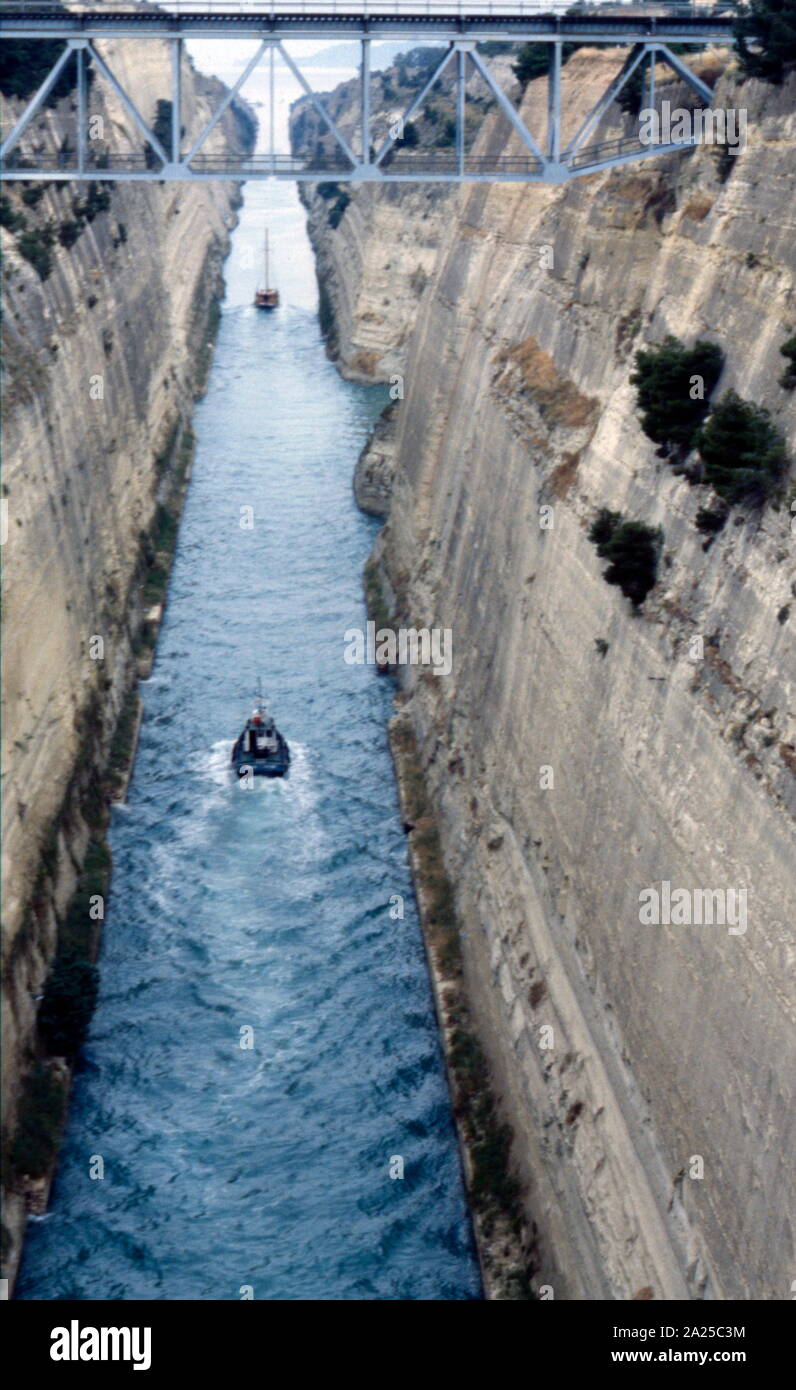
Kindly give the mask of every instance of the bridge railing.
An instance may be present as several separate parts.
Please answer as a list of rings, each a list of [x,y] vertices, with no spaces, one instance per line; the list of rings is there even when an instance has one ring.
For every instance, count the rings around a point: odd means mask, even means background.
[[[596,17],[610,13],[631,16],[635,13],[644,14],[709,15],[726,14],[737,8],[733,0],[614,0],[610,3],[579,3],[573,0],[506,0],[159,0],[156,5],[147,0],[70,0],[68,11],[78,13],[126,13],[143,10],[160,11],[176,15],[213,14],[321,18],[344,16],[379,19],[420,17],[522,19],[574,9]],[[4,13],[51,13],[63,6],[56,0],[0,0],[0,20]]]

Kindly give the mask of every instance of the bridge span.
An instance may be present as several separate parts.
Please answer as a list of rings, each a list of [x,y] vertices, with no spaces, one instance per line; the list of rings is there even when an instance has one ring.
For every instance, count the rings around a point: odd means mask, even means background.
[[[55,0],[0,0],[0,39],[22,45],[46,44],[55,61],[37,91],[26,96],[0,149],[3,180],[143,181],[269,178],[337,182],[563,182],[583,174],[692,147],[700,136],[647,144],[634,132],[613,140],[595,139],[602,121],[630,82],[641,89],[643,107],[656,108],[656,71],[664,64],[686,84],[702,107],[710,107],[713,91],[685,61],[689,50],[733,43],[733,15],[728,5],[630,2],[601,5],[547,6],[524,0],[223,0],[167,0],[157,5],[129,0],[72,0],[67,8]],[[321,121],[329,148],[302,158],[272,149],[247,159],[209,153],[207,140],[236,96],[252,96],[253,80],[264,79],[273,132],[275,65],[285,65]],[[253,51],[239,77],[199,132],[182,102],[184,43],[199,40],[221,43],[251,41]],[[301,67],[300,44],[320,39],[358,45],[359,122],[357,133],[342,131]],[[627,50],[622,67],[565,147],[562,140],[562,72],[565,45],[618,47]],[[169,109],[170,133],[153,128],[151,113],[142,113],[112,68],[102,40],[118,44],[154,39],[167,42],[171,57],[162,106]],[[406,38],[408,47],[439,45],[439,56],[418,81],[418,89],[403,111],[372,112],[371,43]],[[510,53],[527,44],[547,45],[547,119],[544,131],[532,131],[521,113],[516,83],[498,80],[492,60],[504,44]],[[44,150],[25,137],[65,71],[73,74],[76,97],[75,150]],[[505,145],[514,135],[511,151],[478,156],[467,148],[466,111],[467,85],[475,72],[504,117]],[[109,86],[144,142],[140,148],[112,149],[90,137],[89,76]],[[443,81],[453,98],[456,134],[450,150],[411,148],[405,133]]]

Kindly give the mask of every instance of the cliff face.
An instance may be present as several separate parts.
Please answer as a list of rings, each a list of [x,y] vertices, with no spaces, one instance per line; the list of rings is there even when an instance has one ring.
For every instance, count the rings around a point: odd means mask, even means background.
[[[675,474],[640,429],[630,376],[634,351],[672,333],[689,343],[704,336],[722,345],[727,362],[713,399],[729,388],[769,409],[795,451],[796,397],[780,387],[780,346],[796,328],[795,78],[780,90],[719,77],[716,102],[749,110],[749,143],[725,177],[711,149],[583,179],[563,189],[478,186],[449,200],[435,231],[440,247],[417,311],[405,351],[406,397],[398,410],[392,502],[375,554],[400,623],[452,629],[455,668],[448,679],[404,668],[402,684],[438,815],[447,869],[455,885],[469,998],[514,1135],[513,1159],[524,1186],[534,1284],[553,1286],[556,1298],[789,1298],[793,1257],[788,1121],[793,1055],[793,937],[787,906],[796,888],[793,823],[796,806],[796,614],[790,477],[782,501],[759,512],[738,506],[709,548],[693,523],[711,491]],[[661,527],[666,538],[658,582],[638,615],[605,580],[586,529],[601,506]],[[344,362],[364,331],[339,283],[388,257],[393,243],[361,247],[364,227],[380,231],[401,214],[366,205],[323,242]],[[747,889],[748,925],[736,935],[719,925],[642,925],[639,894],[663,881],[687,889]],[[593,101],[615,63],[606,53],[581,51],[566,66],[573,122]],[[532,83],[524,105],[540,117],[545,95]],[[402,245],[415,226],[411,194]],[[480,148],[496,137],[486,122]]]
[[[29,1063],[36,1004],[55,946],[58,927],[100,812],[97,773],[103,772],[116,719],[134,678],[142,612],[141,580],[154,554],[150,537],[155,511],[172,487],[174,464],[208,357],[209,317],[216,295],[238,192],[225,184],[161,185],[109,185],[71,245],[52,244],[52,271],[44,281],[19,253],[19,239],[4,227],[4,406],[3,495],[8,505],[9,535],[4,551],[3,756],[4,878],[3,1103],[5,1140],[13,1129],[20,1081]],[[103,45],[104,53],[151,122],[169,70],[166,44]],[[24,205],[17,185],[6,190],[29,229],[59,229],[75,220],[74,203],[86,199],[86,186],[49,184],[37,204]],[[115,146],[140,148],[141,140],[117,102],[97,81],[90,87],[90,115],[101,116]],[[184,71],[185,110],[191,112],[191,129],[206,121],[223,93],[221,84],[196,74],[186,61]],[[69,97],[38,118],[28,138],[51,148],[72,130]],[[229,112],[214,135],[216,149],[245,147],[245,119]]]

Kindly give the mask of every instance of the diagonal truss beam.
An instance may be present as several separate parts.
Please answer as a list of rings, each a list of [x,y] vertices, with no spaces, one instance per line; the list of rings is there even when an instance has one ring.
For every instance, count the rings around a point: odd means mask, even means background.
[[[422,103],[428,93],[437,81],[455,53],[455,47],[452,42],[443,58],[421,91],[410,104],[403,114],[398,124],[402,130]],[[394,145],[396,136],[389,135],[382,145],[373,162],[374,166],[379,166],[390,148]]]
[[[640,45],[636,51],[630,53],[619,73],[585,119],[576,134],[563,153],[563,159],[568,160],[575,154],[609,108],[615,99],[646,55],[647,45]]]
[[[473,64],[497,101],[501,109],[507,117],[525,145],[532,151],[543,165],[545,161],[541,149],[520,117],[509,99],[495,81],[476,51],[472,48],[470,55]]]
[[[87,51],[98,67],[108,80],[128,114],[137,126],[157,156],[165,166],[169,161],[169,156],[160,141],[141,116],[132,100],[123,88],[104,60],[89,41],[87,45]]]
[[[665,45],[657,45],[657,50],[662,56],[664,60],[708,105],[712,105],[713,91],[698,77]]]
[[[49,74],[10,132],[0,148],[0,159],[4,158],[17,142],[35,116],[46,99],[60,76],[63,69],[74,53],[74,49],[70,43],[59,57]]]
[[[261,60],[265,52],[269,48],[273,49],[274,44],[266,40],[262,42],[257,50],[246,66],[234,85],[228,92],[211,118],[195,141],[189,152],[185,155],[183,163],[188,164],[203,146],[209,136],[233,101],[248,78]]]
[[[277,41],[276,48],[300,84],[336,141],[340,145],[353,167],[357,168],[359,161],[350,146],[329,115],[320,99],[310,86],[301,72],[281,42]]]

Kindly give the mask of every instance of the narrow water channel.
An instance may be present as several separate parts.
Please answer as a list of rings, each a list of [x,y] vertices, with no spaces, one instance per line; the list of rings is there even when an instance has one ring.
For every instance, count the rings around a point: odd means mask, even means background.
[[[240,1299],[249,1286],[255,1299],[472,1299],[481,1291],[386,739],[391,691],[369,668],[345,665],[343,633],[364,623],[360,576],[375,528],[354,506],[350,480],[358,451],[383,402],[383,391],[345,384],[325,356],[317,319],[314,269],[295,187],[250,184],[227,270],[227,293],[208,393],[196,412],[197,450],[155,668],[142,688],[145,715],[128,804],[115,811],[112,830],[114,874],[101,959],[101,997],[73,1095],[68,1131],[48,1216],[31,1224],[17,1294],[26,1299]],[[294,755],[289,778],[242,792],[227,769],[231,743],[241,728],[259,674]],[[265,223],[270,227],[283,305],[277,314],[259,314],[251,305]],[[395,893],[405,901],[404,918],[389,915]],[[392,1157],[403,1158],[404,1178],[389,1176]],[[94,1155],[104,1159],[104,1178],[91,1178]],[[245,507],[253,508],[254,526],[241,528]],[[245,1028],[253,1029],[253,1048],[240,1047]]]

